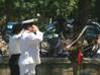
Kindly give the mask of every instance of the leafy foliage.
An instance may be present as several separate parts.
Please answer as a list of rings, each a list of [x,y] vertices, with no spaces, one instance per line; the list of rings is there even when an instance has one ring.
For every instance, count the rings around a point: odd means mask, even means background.
[[[88,7],[86,6],[85,5],[88,1],[88,0],[84,1],[85,0],[0,0],[0,11],[1,9],[0,16],[0,20],[5,16],[6,16],[8,20],[7,21],[13,20],[12,21],[20,20],[18,21],[32,18],[37,18],[39,19],[38,23],[40,24],[42,28],[49,23],[50,19],[54,19],[56,16],[60,15],[64,17],[65,18],[76,17],[79,15],[76,15],[82,13],[87,14],[86,13],[86,12],[84,13],[85,9],[86,8]],[[92,6],[95,8],[92,8],[92,11],[95,13],[91,15],[95,16],[94,15],[99,18],[99,9],[98,11],[99,3],[100,1],[98,0],[91,0],[89,1],[93,1],[90,4],[92,3]],[[82,5],[80,6],[84,5],[84,6],[84,10],[82,7],[79,6]],[[37,14],[40,14],[38,17]],[[81,2],[83,4],[80,4]],[[81,16],[84,17],[86,16]],[[81,23],[83,23],[82,21]]]
[[[63,15],[64,16],[69,16],[77,6],[76,3],[77,0],[76,1],[74,0],[16,0],[12,1],[14,0],[9,0],[8,6],[11,5],[12,7],[7,8],[9,9],[13,9],[10,11],[13,11],[13,15],[11,15],[16,17],[16,19],[21,19],[19,18],[23,19],[32,17],[36,16],[37,13],[39,13],[43,16],[48,17],[53,17],[59,14]],[[6,0],[4,1],[5,0],[0,0],[0,8],[2,11],[1,13],[0,11],[0,15],[2,13],[4,13],[4,8],[6,8],[5,5],[6,4],[7,4]],[[2,14],[4,15],[6,14]]]

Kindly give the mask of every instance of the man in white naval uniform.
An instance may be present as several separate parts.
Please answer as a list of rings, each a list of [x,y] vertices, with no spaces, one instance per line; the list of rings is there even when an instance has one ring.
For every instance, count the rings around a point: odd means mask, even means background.
[[[26,24],[25,25],[24,29],[25,29],[22,35],[21,34],[21,39],[20,44],[21,48],[20,46],[21,53],[19,61],[20,71],[20,75],[35,75],[35,69],[36,65],[41,63],[40,59],[39,50],[40,52],[39,45],[43,38],[43,33],[38,30],[38,27],[34,26],[36,25],[32,26],[34,24],[32,23],[28,23]]]
[[[10,75],[19,75],[20,74],[19,71],[19,67],[18,63],[20,54],[21,53],[20,48],[20,43],[19,43],[21,35],[22,34],[21,29],[19,25],[16,25],[13,29],[12,34],[13,32],[13,35],[9,37],[9,41],[8,45],[9,49],[8,48],[9,56],[9,65],[10,71]]]

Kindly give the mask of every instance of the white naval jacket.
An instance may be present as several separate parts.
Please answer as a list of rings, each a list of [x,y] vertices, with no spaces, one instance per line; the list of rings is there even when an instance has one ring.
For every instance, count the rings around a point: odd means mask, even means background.
[[[21,50],[20,52],[20,42],[19,44],[20,38],[20,34],[16,35],[14,35],[9,37],[9,41],[8,46],[9,57],[14,54],[20,54]]]
[[[24,31],[21,37],[20,44],[21,48],[20,46],[21,52],[20,58],[19,61],[19,65],[32,64],[36,63],[34,64],[40,64],[41,63],[40,58],[39,50],[40,52],[39,45],[40,43],[43,39],[43,33],[38,31],[38,32],[35,33],[37,34],[31,33],[33,32]]]

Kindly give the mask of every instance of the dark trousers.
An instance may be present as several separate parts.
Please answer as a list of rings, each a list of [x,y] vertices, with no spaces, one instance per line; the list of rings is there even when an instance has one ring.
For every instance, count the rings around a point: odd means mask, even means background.
[[[9,59],[10,74],[11,75],[19,75],[20,74],[19,69],[19,67],[18,63],[20,54],[15,54],[10,56],[12,57]]]

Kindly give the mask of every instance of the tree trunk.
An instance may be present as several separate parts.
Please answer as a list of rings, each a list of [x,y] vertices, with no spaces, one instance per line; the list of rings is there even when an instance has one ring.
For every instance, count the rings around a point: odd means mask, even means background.
[[[75,20],[76,20],[74,24],[75,25],[74,32],[75,32],[74,35],[75,38],[74,39],[78,37],[79,34],[87,23],[88,20],[90,15],[91,15],[91,1],[93,0],[79,0],[78,7],[77,15]],[[73,75],[77,75],[78,70],[78,66],[77,63],[72,62],[74,63],[72,63],[73,69]]]
[[[7,18],[6,22],[11,21],[13,21],[13,13],[14,15],[13,10],[14,12],[13,8],[14,8],[13,4],[13,0],[5,0],[5,13]]]
[[[86,24],[90,15],[91,15],[91,4],[92,0],[79,0],[78,7],[78,8],[75,24],[74,22],[75,26],[75,31],[74,29],[75,33],[76,38]]]
[[[95,5],[94,11],[95,10],[94,12],[96,13],[94,13],[97,18],[97,19],[100,24],[100,9],[99,11],[100,4],[100,0],[96,0]]]

